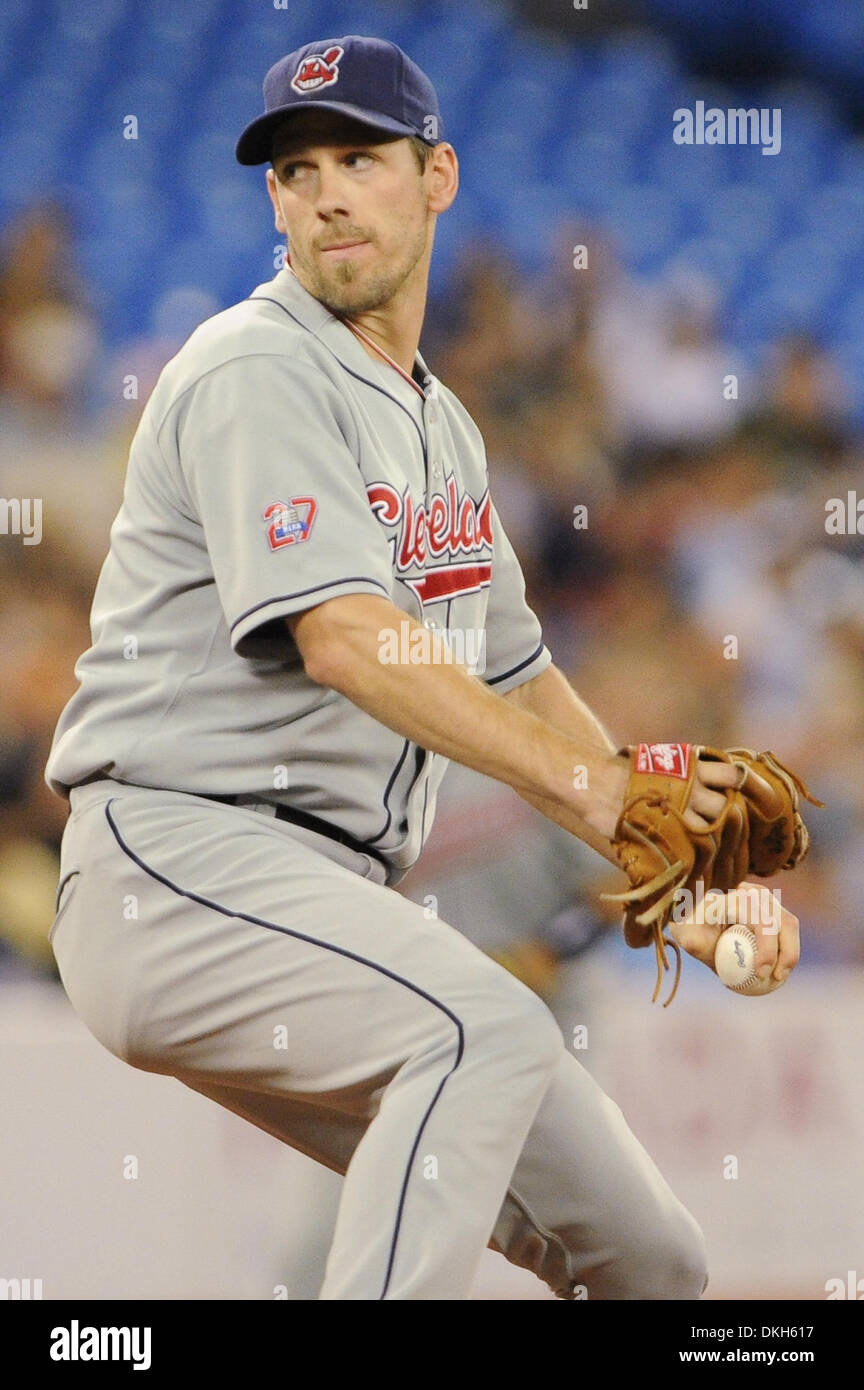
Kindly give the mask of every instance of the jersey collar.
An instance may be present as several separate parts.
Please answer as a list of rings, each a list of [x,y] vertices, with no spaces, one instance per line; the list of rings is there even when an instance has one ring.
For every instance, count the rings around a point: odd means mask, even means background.
[[[374,386],[380,388],[383,374],[376,371],[375,364],[353,332],[307,291],[291,268],[287,264],[272,280],[257,287],[249,297],[276,299],[305,328],[326,345],[349,371]],[[434,379],[419,351],[415,355],[416,374],[420,379],[427,397],[433,387]]]

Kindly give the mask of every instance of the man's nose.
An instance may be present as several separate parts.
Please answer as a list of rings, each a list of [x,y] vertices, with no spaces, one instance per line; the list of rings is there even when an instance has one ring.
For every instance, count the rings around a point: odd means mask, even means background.
[[[323,160],[319,167],[319,178],[317,204],[317,212],[324,217],[342,216],[346,218],[349,214],[349,192],[346,173],[339,165]]]

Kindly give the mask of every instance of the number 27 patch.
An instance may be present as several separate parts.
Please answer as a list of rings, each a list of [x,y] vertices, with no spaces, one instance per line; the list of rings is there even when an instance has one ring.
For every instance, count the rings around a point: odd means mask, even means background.
[[[317,511],[317,500],[311,496],[298,496],[291,498],[288,502],[278,501],[269,504],[263,513],[263,520],[269,523],[267,530],[267,538],[271,550],[306,541],[309,537]]]

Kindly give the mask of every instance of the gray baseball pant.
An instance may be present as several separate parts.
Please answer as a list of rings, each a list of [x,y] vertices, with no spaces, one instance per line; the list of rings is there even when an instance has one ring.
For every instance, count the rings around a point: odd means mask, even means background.
[[[378,861],[288,822],[176,791],[136,788],[106,779],[71,790],[52,943],[65,991],[89,1030],[112,1053],[138,1069],[170,1075],[345,1177],[321,1297],[325,1300],[465,1300],[486,1244],[538,1275],[562,1299],[699,1299],[706,1282],[703,1236],[609,1099],[565,1046],[559,1026],[539,998],[455,930],[386,886],[386,871]]]

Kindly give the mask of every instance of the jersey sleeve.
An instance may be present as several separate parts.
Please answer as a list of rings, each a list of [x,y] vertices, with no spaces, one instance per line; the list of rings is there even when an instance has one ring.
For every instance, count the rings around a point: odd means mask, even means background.
[[[360,593],[389,597],[393,587],[392,564],[386,539],[369,506],[353,443],[356,438],[351,413],[331,381],[310,363],[276,354],[255,354],[225,362],[200,379],[188,393],[177,426],[180,467],[204,535],[232,646],[240,656],[271,655],[274,641],[292,642],[280,619],[337,596]]]
[[[498,693],[504,694],[540,674],[552,661],[551,653],[544,644],[540,622],[526,601],[524,578],[516,555],[493,504],[493,548],[492,573],[486,620],[486,665],[483,680]]]

